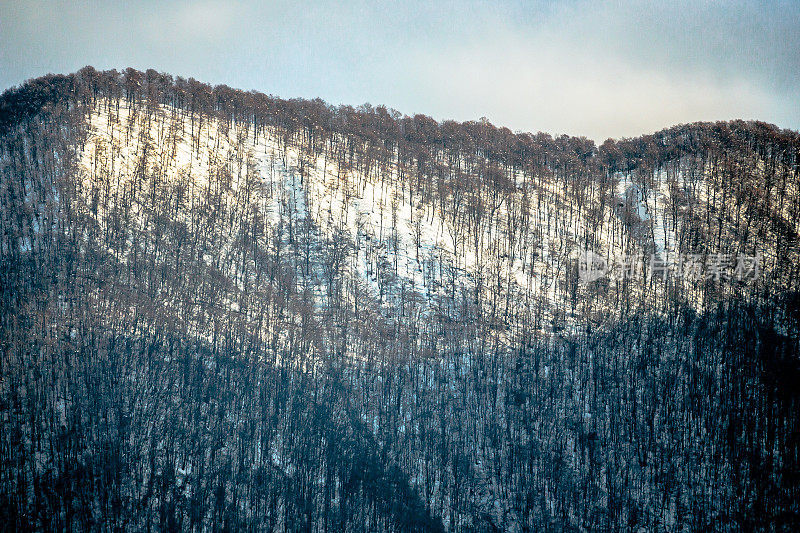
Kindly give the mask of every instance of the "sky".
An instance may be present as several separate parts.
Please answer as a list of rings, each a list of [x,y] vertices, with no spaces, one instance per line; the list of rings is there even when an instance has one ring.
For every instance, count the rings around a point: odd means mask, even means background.
[[[800,129],[800,1],[744,2],[695,1],[611,2],[574,0],[385,2],[381,0],[303,3],[298,1],[209,0],[196,2],[117,1],[0,0],[0,91],[46,73],[71,73],[88,64],[98,69],[151,68],[177,76],[285,97],[321,98],[332,104],[382,104],[406,114],[422,113],[437,119],[475,120],[484,117],[511,130],[587,136],[595,141],[646,134],[677,124],[701,120],[758,119],[796,130]]]

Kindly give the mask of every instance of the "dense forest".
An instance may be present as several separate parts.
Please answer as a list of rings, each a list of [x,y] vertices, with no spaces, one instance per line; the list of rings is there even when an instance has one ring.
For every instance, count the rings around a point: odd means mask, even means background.
[[[758,122],[688,123],[635,139],[608,140],[599,146],[585,138],[513,132],[484,120],[461,123],[404,115],[381,106],[335,107],[318,100],[289,100],[138,70],[100,72],[88,66],[74,75],[41,77],[0,95],[0,524],[7,530],[578,531],[799,530],[800,511],[800,134]],[[589,250],[606,258],[633,257],[631,275],[580,279],[580,252]],[[759,259],[749,277],[736,270],[742,257]],[[686,256],[699,268],[683,269]]]

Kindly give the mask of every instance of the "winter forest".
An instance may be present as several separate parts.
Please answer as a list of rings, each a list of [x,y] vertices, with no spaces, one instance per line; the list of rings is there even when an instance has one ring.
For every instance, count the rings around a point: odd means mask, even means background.
[[[406,115],[381,106],[333,107],[320,100],[287,100],[149,71],[99,72],[88,66],[75,74],[41,77],[0,95],[0,525],[3,530],[86,531],[794,531],[800,524],[800,134],[758,122],[688,123],[636,138],[595,143],[585,138],[514,132],[482,121],[460,123]],[[581,279],[581,253],[588,251],[604,258],[633,257],[630,275]],[[736,269],[740,257],[758,257],[757,269],[744,278]],[[694,258],[695,269],[662,266],[676,256]]]

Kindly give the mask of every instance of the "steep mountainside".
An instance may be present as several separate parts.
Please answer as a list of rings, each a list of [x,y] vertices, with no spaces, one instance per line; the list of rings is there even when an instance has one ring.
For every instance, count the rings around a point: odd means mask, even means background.
[[[98,72],[88,67],[73,75],[41,78],[0,97],[0,343],[0,519],[14,528],[233,528],[346,530],[739,529],[800,526],[800,399],[795,384],[800,378],[800,134],[755,122],[697,123],[597,146],[585,138],[514,133],[483,122],[440,122],[372,106],[332,108],[319,101],[284,100],[149,72]],[[596,279],[586,278],[586,258],[606,262]]]

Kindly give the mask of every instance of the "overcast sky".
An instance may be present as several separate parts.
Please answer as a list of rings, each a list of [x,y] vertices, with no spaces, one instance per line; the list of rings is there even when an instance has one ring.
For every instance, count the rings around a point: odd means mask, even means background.
[[[203,81],[287,97],[320,97],[332,104],[384,104],[407,114],[424,113],[439,119],[471,120],[485,116],[494,123],[518,130],[585,135],[600,142],[608,137],[634,136],[684,122],[739,118],[764,120],[787,128],[800,129],[800,2],[608,2],[569,1],[407,2],[351,1],[304,4],[296,1],[84,2],[0,0],[0,90],[49,72],[69,73],[89,64],[99,69],[150,68]]]

